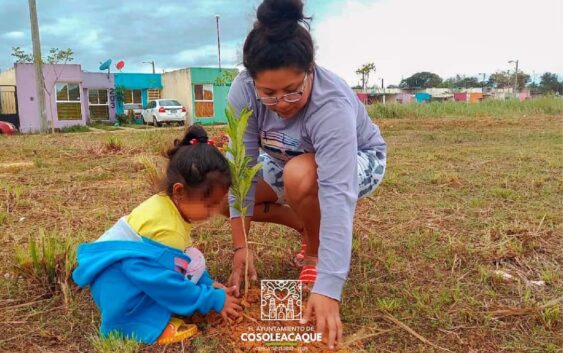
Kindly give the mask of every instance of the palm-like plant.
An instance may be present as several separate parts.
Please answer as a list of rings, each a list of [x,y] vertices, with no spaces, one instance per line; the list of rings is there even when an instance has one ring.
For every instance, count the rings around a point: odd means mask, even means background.
[[[233,206],[240,214],[246,249],[245,274],[245,283],[244,298],[246,299],[248,295],[249,284],[248,275],[248,241],[245,223],[247,208],[244,204],[244,200],[252,184],[252,180],[261,167],[261,163],[257,163],[255,166],[249,167],[251,157],[247,156],[243,140],[249,119],[253,112],[247,108],[243,108],[238,115],[233,107],[230,104],[226,110],[227,123],[227,132],[230,139],[229,145],[226,149],[227,153],[230,154],[229,165],[232,177],[232,181],[231,192],[235,199]]]

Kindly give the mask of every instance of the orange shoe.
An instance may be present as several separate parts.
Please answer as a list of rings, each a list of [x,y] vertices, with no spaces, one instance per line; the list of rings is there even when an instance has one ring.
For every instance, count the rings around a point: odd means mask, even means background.
[[[182,319],[175,317],[171,317],[170,321],[158,339],[157,342],[158,345],[165,345],[180,342],[197,334],[198,330],[196,325],[190,324],[186,324]]]

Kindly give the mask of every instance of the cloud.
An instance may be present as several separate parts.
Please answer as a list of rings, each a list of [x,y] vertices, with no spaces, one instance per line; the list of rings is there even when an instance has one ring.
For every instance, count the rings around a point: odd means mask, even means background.
[[[222,59],[224,66],[233,66],[238,62],[236,52],[252,24],[256,4],[259,0],[219,0],[211,1],[177,0],[158,3],[127,0],[119,2],[104,0],[89,2],[74,0],[51,0],[47,2],[38,2],[38,14],[43,54],[47,53],[50,48],[71,48],[75,53],[75,63],[81,64],[84,70],[97,71],[100,62],[112,57],[114,61],[123,60],[127,61],[126,72],[151,72],[151,67],[141,62],[155,60],[157,67],[166,68],[188,65],[208,66],[217,64],[216,14],[220,16]],[[0,40],[0,68],[4,69],[13,66],[13,61],[9,54],[12,46],[19,46],[31,53],[32,48],[29,32],[29,17],[27,5],[15,5],[11,2],[1,1],[0,6],[2,17],[0,24],[0,38],[11,37],[10,41]],[[17,31],[25,34],[19,37],[8,34]],[[181,53],[192,53],[179,60]]]
[[[6,39],[21,39],[25,37],[25,33],[21,31],[12,31],[3,34],[2,37]]]
[[[375,62],[377,70],[371,81],[383,77],[387,83],[395,83],[417,71],[433,71],[445,78],[459,73],[471,75],[512,68],[506,61],[519,58],[521,69],[538,76],[545,71],[563,73],[562,34],[562,4],[560,0],[475,0],[468,2],[445,0],[305,0],[306,15],[313,15],[312,33],[317,49],[317,61],[346,79],[351,85],[359,82],[355,70],[364,63]],[[109,59],[126,61],[125,72],[151,72],[151,66],[141,62],[154,60],[159,71],[190,66],[212,66],[217,64],[216,14],[220,16],[222,63],[225,67],[240,64],[242,44],[255,19],[255,9],[261,0],[170,0],[157,2],[145,0],[98,0],[94,1],[72,0],[38,1],[38,13],[43,54],[51,48],[71,48],[75,53],[74,63],[80,63],[84,70],[97,71],[100,62]],[[28,52],[32,51],[27,1],[0,1],[0,69],[12,67],[11,47],[19,46]]]
[[[520,69],[532,74],[547,71],[563,73],[562,30],[562,6],[560,0],[540,0],[532,2],[521,0],[475,0],[468,2],[445,0],[393,0],[365,1],[345,0],[338,5],[338,11],[333,11],[314,27],[314,36],[319,49],[317,57],[319,63],[328,67],[342,76],[351,84],[359,82],[355,70],[364,63],[375,62],[377,69],[375,77],[384,77],[387,83],[396,83],[418,71],[433,71],[444,77],[460,74],[476,75],[480,72],[490,73],[499,70],[514,69],[507,61],[511,59],[520,59]],[[369,80],[372,85],[376,80]]]

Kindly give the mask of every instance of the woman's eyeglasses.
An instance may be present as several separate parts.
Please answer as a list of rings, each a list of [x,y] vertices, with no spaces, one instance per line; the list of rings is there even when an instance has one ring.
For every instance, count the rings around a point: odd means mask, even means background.
[[[307,73],[305,75],[302,86],[298,91],[285,94],[279,97],[273,96],[260,97],[256,89],[255,82],[254,86],[256,97],[256,99],[266,106],[273,106],[277,104],[281,100],[282,100],[288,103],[294,103],[300,101],[304,93],[305,87],[306,87]]]

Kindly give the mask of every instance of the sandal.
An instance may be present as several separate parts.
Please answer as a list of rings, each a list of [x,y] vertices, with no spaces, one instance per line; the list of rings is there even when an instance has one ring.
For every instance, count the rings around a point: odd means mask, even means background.
[[[304,265],[299,277],[299,281],[300,281],[305,285],[314,285],[315,282],[317,278],[317,273],[316,266],[308,265]]]
[[[157,345],[165,345],[180,342],[197,334],[198,330],[196,325],[192,324],[187,324],[181,319],[173,316],[157,341]]]

